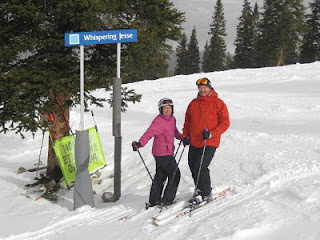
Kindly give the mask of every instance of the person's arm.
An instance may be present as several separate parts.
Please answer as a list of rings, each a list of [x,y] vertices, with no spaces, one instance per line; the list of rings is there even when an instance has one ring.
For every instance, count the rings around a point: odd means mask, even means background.
[[[182,135],[179,131],[177,127],[175,127],[175,138],[179,140],[182,140]]]
[[[141,147],[144,147],[148,142],[151,138],[161,133],[160,123],[159,125],[158,122],[157,118],[155,119],[154,119],[149,127],[146,131],[141,137],[139,140]]]
[[[189,118],[189,113],[190,103],[189,105],[186,112],[185,116],[185,120],[183,129],[182,138],[183,139],[189,136],[189,127],[190,121],[189,123],[190,116]]]
[[[216,128],[212,130],[211,131],[212,137],[214,137],[218,135],[221,135],[229,128],[230,124],[229,113],[226,105],[221,99],[220,106],[222,107],[220,107],[218,115],[218,124]]]

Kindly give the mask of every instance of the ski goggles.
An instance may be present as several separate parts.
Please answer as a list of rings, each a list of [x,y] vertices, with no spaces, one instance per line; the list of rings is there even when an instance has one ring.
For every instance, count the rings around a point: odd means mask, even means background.
[[[173,101],[170,99],[166,99],[162,100],[161,104],[162,106],[169,105],[173,105]]]
[[[196,83],[197,86],[202,85],[209,85],[210,83],[209,79],[205,78],[201,78],[197,80]]]

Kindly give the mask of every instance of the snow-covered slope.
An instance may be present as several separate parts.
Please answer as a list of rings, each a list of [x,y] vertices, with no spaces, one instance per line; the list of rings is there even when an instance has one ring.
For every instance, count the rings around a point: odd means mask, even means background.
[[[54,204],[44,199],[33,201],[41,193],[23,187],[28,183],[32,183],[36,173],[15,173],[19,166],[31,167],[37,162],[40,150],[42,136],[40,132],[33,138],[29,135],[23,140],[11,133],[0,136],[0,218],[1,224],[0,239],[87,239],[92,237],[106,239],[228,239],[236,240],[299,239],[320,239],[320,210],[319,206],[320,196],[320,136],[320,62],[309,64],[257,69],[245,69],[174,77],[128,84],[124,85],[143,95],[141,103],[130,104],[128,111],[122,115],[122,195],[119,201],[114,203],[102,203],[101,194],[105,191],[113,191],[113,154],[112,113],[109,106],[93,109],[108,166],[101,171],[100,184],[94,184],[96,208],[82,207],[73,212],[73,190],[60,190],[58,202]],[[158,112],[157,103],[160,98],[169,97],[174,100],[178,129],[182,129],[185,111],[188,104],[197,94],[195,82],[200,77],[207,77],[211,79],[215,89],[228,106],[231,119],[231,128],[223,135],[221,146],[217,151],[210,167],[214,193],[230,186],[234,191],[226,197],[201,209],[190,217],[186,216],[180,219],[175,219],[158,227],[151,225],[151,217],[159,214],[157,209],[144,210],[144,204],[148,199],[149,190],[151,182],[138,154],[131,149],[131,141],[139,139]],[[180,163],[182,176],[177,195],[178,202],[169,212],[180,208],[192,194],[194,185],[187,165],[187,149]],[[152,140],[140,151],[150,170],[154,174],[155,166],[151,152]],[[71,126],[74,130],[79,128],[79,108],[71,110]],[[85,117],[85,127],[93,127],[93,120],[89,112]],[[46,133],[44,147],[41,160],[45,163],[48,137]],[[98,89],[95,94],[107,98],[110,94]]]

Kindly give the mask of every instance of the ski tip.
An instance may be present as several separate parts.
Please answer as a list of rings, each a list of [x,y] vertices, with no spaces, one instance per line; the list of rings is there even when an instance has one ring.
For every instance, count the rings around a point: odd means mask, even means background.
[[[178,218],[183,216],[188,212],[185,211],[181,211],[183,212],[180,212],[176,214],[176,218]]]
[[[160,226],[157,222],[153,220],[152,223],[154,226]]]
[[[34,201],[38,201],[41,197],[42,199],[42,195],[38,196]]]
[[[119,221],[125,221],[129,218],[126,216],[119,218]]]
[[[230,187],[229,187],[224,191],[225,195],[226,195],[230,193],[234,193],[234,189]]]

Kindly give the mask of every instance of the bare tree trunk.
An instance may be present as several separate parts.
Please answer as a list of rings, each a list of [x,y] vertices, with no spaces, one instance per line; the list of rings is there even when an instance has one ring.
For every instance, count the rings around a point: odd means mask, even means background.
[[[50,136],[49,137],[48,158],[47,163],[47,176],[56,179],[61,179],[62,175],[55,153],[53,149],[53,142],[61,138],[69,135],[69,107],[66,102],[69,98],[58,93],[54,93],[54,90],[50,90],[50,101],[55,102],[53,111],[56,117],[56,122],[54,126],[50,126],[49,129]]]
[[[281,49],[278,57],[276,66],[280,66],[284,65],[284,52],[282,47]]]

